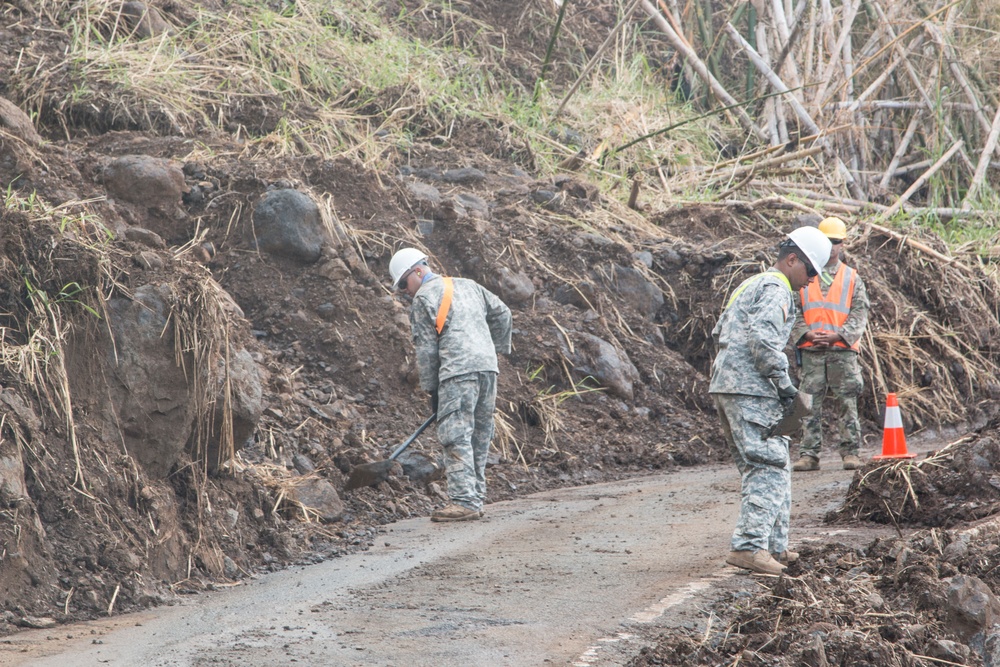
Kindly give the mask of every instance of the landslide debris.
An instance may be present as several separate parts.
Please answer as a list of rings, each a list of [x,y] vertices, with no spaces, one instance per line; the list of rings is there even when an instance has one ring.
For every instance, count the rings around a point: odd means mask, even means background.
[[[726,456],[706,391],[712,327],[730,287],[769,263],[778,237],[797,222],[770,209],[659,205],[653,210],[625,206],[621,178],[580,169],[595,149],[621,137],[621,123],[604,137],[605,113],[576,127],[522,128],[490,108],[455,112],[456,101],[510,85],[529,96],[554,18],[534,3],[317,3],[9,3],[2,8],[0,63],[9,74],[0,87],[0,176],[6,188],[0,244],[0,383],[1,632],[136,609],[285,564],[329,557],[371,545],[381,525],[402,517],[425,516],[444,496],[432,437],[416,445],[395,476],[377,487],[342,493],[352,466],[381,459],[425,418],[425,402],[418,390],[404,305],[385,286],[391,252],[404,244],[422,247],[447,272],[475,278],[502,296],[514,309],[514,355],[502,361],[496,446],[488,472],[492,502],[531,491],[704,462]],[[870,285],[877,316],[865,362],[872,379],[862,407],[869,420],[877,417],[879,393],[889,386],[916,387],[915,424],[975,418],[992,410],[994,353],[983,340],[997,330],[995,284],[978,267],[936,263],[900,239],[871,230],[848,246]],[[584,1],[566,23],[571,42],[557,44],[548,83],[568,83],[618,19],[603,2]],[[413,59],[405,77],[360,81],[358,62],[393,65],[396,52]],[[728,143],[708,120],[706,136],[673,138],[678,167],[701,146]],[[637,129],[644,118],[608,101],[606,113]],[[617,153],[602,165],[628,174],[631,157]],[[438,52],[402,35],[469,49]],[[483,88],[450,90],[462,75]],[[441,78],[415,80],[425,70]]]

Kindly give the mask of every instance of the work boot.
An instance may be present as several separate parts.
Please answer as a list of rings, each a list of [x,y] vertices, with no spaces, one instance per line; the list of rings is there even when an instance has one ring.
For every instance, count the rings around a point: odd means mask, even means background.
[[[792,466],[793,471],[799,472],[806,471],[814,471],[820,469],[819,459],[808,455],[802,455]]]
[[[457,504],[449,504],[446,507],[433,511],[431,515],[431,521],[436,522],[446,522],[459,521],[478,520],[481,516],[480,511],[467,508]]]
[[[856,454],[849,454],[842,457],[843,470],[855,470],[863,466],[861,459]]]
[[[779,575],[784,571],[785,566],[779,563],[768,551],[763,549],[755,551],[731,551],[726,560],[727,564],[762,574]]]
[[[787,549],[779,554],[772,554],[773,557],[780,563],[784,565],[788,565],[795,562],[799,559],[799,553]]]

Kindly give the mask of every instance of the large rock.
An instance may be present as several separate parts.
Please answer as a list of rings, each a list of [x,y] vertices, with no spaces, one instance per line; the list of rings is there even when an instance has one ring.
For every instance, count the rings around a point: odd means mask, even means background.
[[[344,513],[345,507],[336,490],[327,479],[316,477],[304,477],[288,490],[287,495],[291,500],[300,504],[309,512],[315,514],[322,522],[334,522],[340,520]]]
[[[418,483],[427,483],[444,478],[444,469],[435,458],[419,451],[407,449],[396,459],[400,464],[405,475],[412,481]]]
[[[294,189],[280,189],[266,192],[253,211],[254,237],[260,250],[308,264],[316,262],[320,258],[323,247],[330,239],[318,207],[310,197]]]
[[[650,282],[637,270],[614,264],[602,267],[595,271],[595,279],[613,291],[625,302],[646,318],[652,321],[664,303],[664,298],[661,290]]]
[[[119,423],[126,450],[154,477],[165,477],[175,466],[187,464],[191,459],[197,422],[211,406],[199,404],[192,387],[193,381],[176,362],[172,326],[167,326],[170,313],[171,293],[166,285],[145,285],[136,289],[132,299],[120,297],[109,300],[109,324],[114,339],[105,353],[109,401],[103,407],[112,412],[110,423]],[[262,411],[261,371],[248,352],[238,348],[229,350],[229,388],[235,450],[240,449],[255,427]],[[214,468],[217,462],[222,415],[217,413],[214,420],[216,430],[207,441],[208,466]],[[222,394],[224,383],[219,379],[215,401],[216,410],[221,410],[226,403]],[[207,373],[208,369],[196,367],[187,359],[188,373]],[[220,368],[217,375],[222,376],[226,368]]]
[[[139,205],[171,211],[181,203],[182,197],[187,188],[182,169],[180,164],[170,160],[143,155],[128,155],[114,159],[104,170],[104,181],[107,191],[116,198]]]
[[[952,630],[960,637],[966,640],[976,634],[987,630],[1000,621],[1000,602],[988,585],[977,577],[965,575],[958,575],[951,578],[949,582],[946,597],[947,612]]]
[[[563,352],[574,366],[574,371],[584,376],[590,376],[609,389],[610,393],[630,402],[634,396],[634,385],[640,381],[639,373],[624,351],[596,336],[583,332],[575,331],[571,333],[574,345],[571,351],[563,336],[557,333],[555,337],[559,339]]]
[[[511,306],[523,303],[531,299],[535,292],[535,288],[531,278],[521,272],[514,272],[504,266],[497,271],[497,282],[496,287],[499,295],[506,304]]]
[[[28,115],[16,105],[5,98],[0,97],[0,127],[19,138],[31,146],[39,146],[42,141]]]
[[[135,36],[142,39],[160,35],[171,31],[171,27],[160,13],[158,9],[137,0],[129,0],[122,5],[121,13]]]

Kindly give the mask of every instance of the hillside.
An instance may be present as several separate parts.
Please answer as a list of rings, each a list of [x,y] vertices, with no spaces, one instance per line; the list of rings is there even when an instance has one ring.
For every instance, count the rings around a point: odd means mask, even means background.
[[[6,187],[0,270],[3,276],[0,480],[4,632],[135,609],[271,569],[366,548],[379,524],[429,512],[442,496],[433,437],[424,437],[400,473],[374,489],[343,491],[353,465],[381,459],[423,421],[428,405],[416,382],[404,302],[388,290],[388,257],[403,244],[424,248],[443,271],[479,280],[514,310],[514,353],[501,365],[497,447],[488,473],[492,501],[556,486],[581,484],[727,457],[706,390],[710,332],[729,288],[770,261],[777,241],[805,213],[830,210],[821,199],[774,191],[790,163],[814,182],[833,169],[809,154],[774,170],[752,168],[763,150],[795,156],[804,130],[772,150],[756,144],[709,99],[692,93],[669,39],[629,3],[572,2],[564,12],[544,2],[343,1],[162,3],[22,0],[4,5],[0,27],[0,174]],[[996,412],[997,285],[988,262],[993,213],[984,194],[962,215],[959,193],[940,199],[939,179],[912,198],[921,208],[871,222],[887,210],[859,207],[849,254],[869,282],[875,316],[866,352],[865,418],[876,425],[885,390],[907,397],[909,428],[985,422]],[[771,185],[735,200],[726,168],[762,175]],[[594,55],[596,66],[559,116],[559,105]],[[958,253],[916,217],[954,241],[976,241]],[[955,220],[976,219],[974,234],[956,232]],[[962,187],[989,193],[994,175]]]

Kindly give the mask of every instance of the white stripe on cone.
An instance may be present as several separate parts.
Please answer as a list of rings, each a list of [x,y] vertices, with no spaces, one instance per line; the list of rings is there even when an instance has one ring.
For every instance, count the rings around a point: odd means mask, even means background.
[[[887,407],[885,417],[884,427],[887,429],[902,429],[903,427],[900,410],[898,406],[894,406],[892,407]]]

